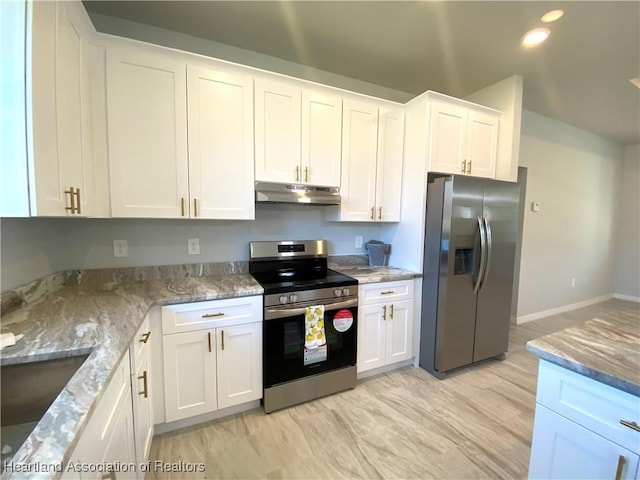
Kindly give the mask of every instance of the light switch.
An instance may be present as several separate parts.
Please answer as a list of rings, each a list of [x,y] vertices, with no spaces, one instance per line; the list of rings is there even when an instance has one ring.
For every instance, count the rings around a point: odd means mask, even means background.
[[[531,208],[533,212],[539,212],[540,210],[540,203],[536,201],[535,201],[531,203]]]

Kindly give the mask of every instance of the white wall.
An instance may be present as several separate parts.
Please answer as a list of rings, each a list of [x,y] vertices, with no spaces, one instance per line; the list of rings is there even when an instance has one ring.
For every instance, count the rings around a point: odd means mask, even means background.
[[[355,235],[363,235],[364,242],[381,237],[378,224],[360,223],[337,223],[324,221],[324,207],[284,205],[256,205],[256,221],[164,220],[113,219],[54,219],[48,218],[0,219],[1,251],[1,267],[0,290],[4,291],[57,271],[72,269],[133,266],[168,265],[172,264],[248,260],[250,240],[308,239],[328,239],[329,254],[365,254],[364,248],[354,248]],[[113,258],[113,239],[127,239],[130,256],[123,258]],[[201,255],[187,255],[187,238],[199,238]]]
[[[625,147],[625,152],[622,170],[622,179],[620,187],[620,198],[617,234],[617,254],[615,288],[615,293],[625,298],[633,299],[640,302],[640,145]]]
[[[528,173],[518,303],[518,321],[530,320],[572,305],[593,301],[613,293],[615,276],[618,199],[622,172],[623,147],[613,142],[547,117],[525,110],[523,114],[520,154],[520,165],[528,167]],[[529,207],[533,201],[540,201],[541,209],[536,214]],[[571,286],[571,278],[575,278],[575,287]]]
[[[106,33],[190,52],[282,74],[360,93],[383,99],[404,103],[414,97],[414,94],[396,90],[284,60],[274,57],[204,39],[181,33],[105,15],[92,13],[90,17],[97,31],[102,33]]]

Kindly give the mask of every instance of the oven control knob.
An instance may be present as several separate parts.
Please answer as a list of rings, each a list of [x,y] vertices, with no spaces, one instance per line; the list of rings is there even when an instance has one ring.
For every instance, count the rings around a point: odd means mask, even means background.
[[[287,302],[287,297],[285,295],[281,295],[279,298],[279,302],[282,304],[286,304]]]
[[[336,297],[340,297],[342,294],[342,292],[339,288],[334,290],[334,294]]]
[[[289,300],[292,302],[296,302],[298,298],[297,295],[293,294],[289,295]]]
[[[343,288],[342,293],[343,295],[348,296],[350,293],[349,288]]]

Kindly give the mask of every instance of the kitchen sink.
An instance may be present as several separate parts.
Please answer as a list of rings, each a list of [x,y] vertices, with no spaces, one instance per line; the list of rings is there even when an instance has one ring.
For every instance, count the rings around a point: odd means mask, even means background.
[[[2,441],[2,465],[9,460],[30,434],[47,410],[89,355],[88,354],[75,356],[42,361],[0,366],[0,437]]]

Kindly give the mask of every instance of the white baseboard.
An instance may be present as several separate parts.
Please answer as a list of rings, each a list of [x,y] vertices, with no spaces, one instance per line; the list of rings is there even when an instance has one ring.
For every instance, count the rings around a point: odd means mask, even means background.
[[[521,324],[535,320],[581,308],[605,301],[615,297],[612,293],[580,302],[566,305],[547,310],[521,316],[517,316],[517,324]]]
[[[380,367],[370,370],[363,372],[358,372],[357,379],[360,380],[376,375],[387,373],[400,368],[407,366],[418,366],[414,364],[414,358],[411,359]]]
[[[633,296],[621,294],[614,294],[613,296],[614,298],[633,302],[638,303],[640,303],[640,296]]]

